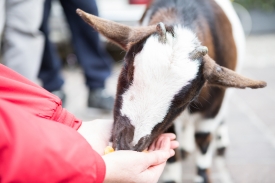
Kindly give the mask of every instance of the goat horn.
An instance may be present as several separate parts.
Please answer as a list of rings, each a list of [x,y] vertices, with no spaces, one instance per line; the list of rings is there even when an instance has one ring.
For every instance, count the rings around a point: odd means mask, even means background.
[[[126,50],[128,50],[131,45],[139,41],[145,37],[148,36],[153,33],[156,32],[156,28],[154,24],[154,26],[142,27],[132,27],[128,26],[98,17],[87,13],[79,9],[75,10],[79,16],[86,22],[90,25],[97,31],[113,42],[117,44],[121,47]]]
[[[204,56],[208,53],[208,48],[205,46],[201,46],[197,47],[193,52],[191,52],[189,57],[194,60]]]
[[[157,25],[156,29],[159,35],[160,35],[159,40],[161,43],[165,43],[166,41],[166,29],[164,23],[160,22],[157,24]]]

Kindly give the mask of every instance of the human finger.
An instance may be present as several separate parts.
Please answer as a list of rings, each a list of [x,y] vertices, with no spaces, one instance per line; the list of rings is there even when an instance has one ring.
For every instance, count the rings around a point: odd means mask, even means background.
[[[168,137],[165,135],[161,135],[156,141],[154,145],[154,149],[152,150],[156,150],[163,149],[165,147],[169,148],[170,141],[170,137]]]
[[[150,182],[154,183],[158,182],[159,179],[163,171],[166,164],[166,162],[164,162],[158,165],[152,166],[147,169],[140,174],[141,178],[141,182]]]
[[[166,162],[168,158],[172,157],[171,156],[171,154],[170,150],[156,150],[158,151],[153,151],[149,153],[146,153],[146,160],[145,169],[147,169],[152,166],[158,165]]]
[[[170,149],[175,149],[179,147],[179,142],[174,140],[170,142]]]
[[[148,151],[152,151],[157,149],[157,147],[159,147],[161,142],[163,138],[168,138],[172,141],[176,139],[176,135],[172,133],[166,133],[162,134],[152,143],[148,149]],[[173,149],[176,147],[174,147],[175,143],[172,144],[174,145],[170,147]]]
[[[151,166],[160,164],[166,162],[167,159],[171,157],[170,146],[170,142],[169,138],[163,138],[159,143],[159,150],[153,151],[149,153],[145,153],[147,154],[147,166],[149,167]]]
[[[164,138],[169,138],[164,136],[164,135],[162,135],[158,137],[151,145],[148,150],[149,151],[159,150],[160,148],[160,146]]]
[[[159,150],[160,149],[160,145],[162,142],[164,137],[165,138],[164,136],[163,136],[161,136],[157,138],[151,145],[148,150],[148,151],[152,151]]]
[[[161,174],[162,173],[168,159],[169,158],[175,154],[175,151],[171,149],[168,150],[170,151],[164,150],[159,150],[148,153],[148,155],[151,155],[150,159],[147,162],[147,168],[143,171],[141,176],[148,182],[148,180],[150,180],[149,182],[157,182]],[[167,153],[165,154],[160,154],[160,152],[163,153]]]
[[[176,139],[176,135],[173,133],[163,133],[165,134],[161,134],[160,137],[162,136],[163,137],[167,137],[171,140],[175,140]]]

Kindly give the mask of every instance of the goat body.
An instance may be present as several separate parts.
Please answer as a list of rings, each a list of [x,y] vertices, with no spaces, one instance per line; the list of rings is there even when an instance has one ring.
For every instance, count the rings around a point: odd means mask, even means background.
[[[147,9],[141,21],[142,27],[130,27],[96,17],[77,9],[77,13],[96,30],[127,51],[124,61],[124,65],[118,80],[117,92],[114,113],[114,123],[111,140],[116,150],[127,150],[144,151],[161,134],[170,129],[177,133],[177,138],[180,143],[180,151],[189,153],[196,147],[191,143],[196,141],[197,151],[196,162],[198,169],[198,181],[209,182],[208,170],[211,165],[212,156],[216,145],[220,153],[227,146],[228,142],[223,110],[225,105],[226,88],[230,87],[241,88],[263,88],[267,83],[246,78],[234,72],[242,55],[243,32],[229,1],[225,0],[155,0]],[[180,173],[176,175],[162,175],[165,181],[181,182]],[[216,142],[216,135],[220,136]]]

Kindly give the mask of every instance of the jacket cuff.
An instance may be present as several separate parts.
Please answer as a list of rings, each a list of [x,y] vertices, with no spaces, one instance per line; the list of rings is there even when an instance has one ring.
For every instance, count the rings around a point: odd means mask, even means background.
[[[96,175],[97,175],[96,178],[95,182],[98,183],[103,183],[105,178],[106,172],[106,165],[102,157],[102,155],[101,157],[98,153],[94,153],[96,154],[94,159],[95,159],[96,162],[95,162],[97,166]]]
[[[69,112],[64,108],[60,105],[58,105],[56,109],[56,111],[52,117],[52,119],[50,119],[64,124],[76,130],[78,130],[82,123],[82,121],[78,119],[72,114]]]

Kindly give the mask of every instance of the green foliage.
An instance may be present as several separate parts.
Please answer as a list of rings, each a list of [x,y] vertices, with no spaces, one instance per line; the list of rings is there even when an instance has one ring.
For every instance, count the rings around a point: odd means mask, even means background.
[[[254,8],[270,11],[275,10],[275,0],[232,0],[235,1],[237,3],[238,3],[249,9],[253,9]]]

